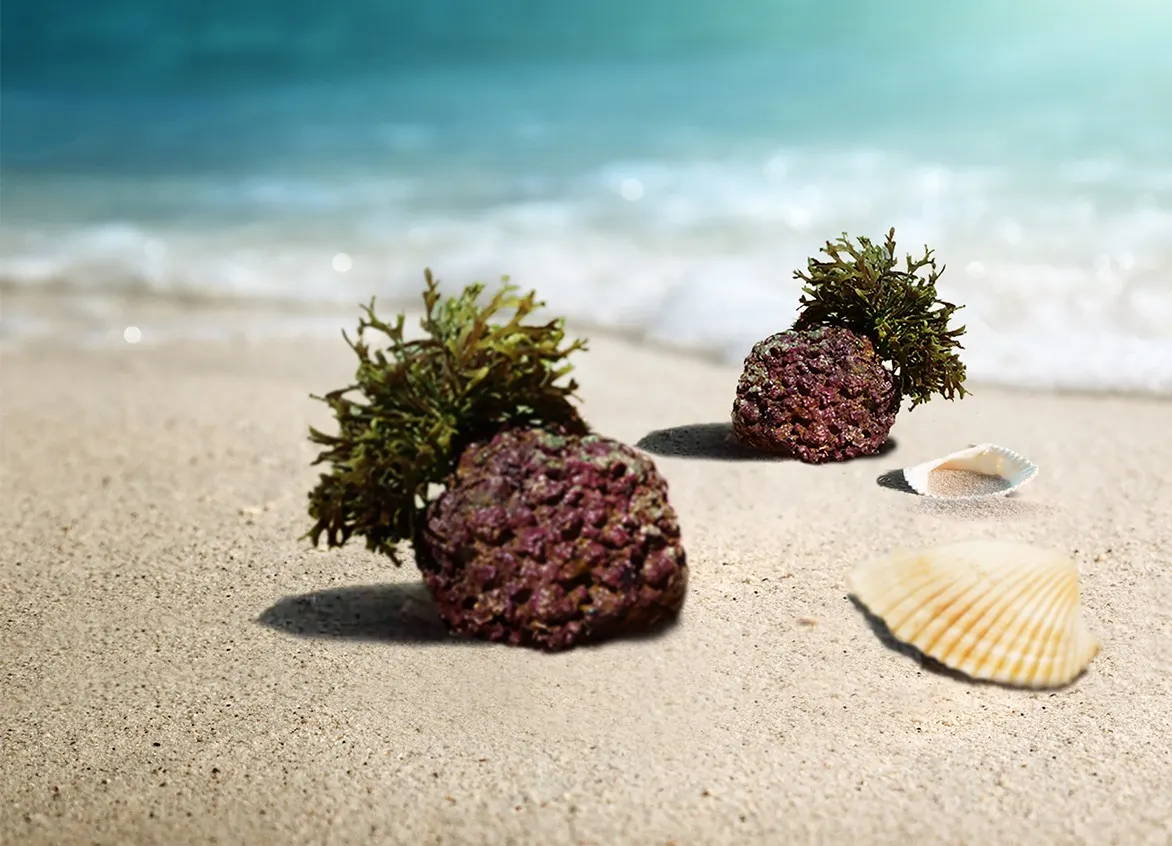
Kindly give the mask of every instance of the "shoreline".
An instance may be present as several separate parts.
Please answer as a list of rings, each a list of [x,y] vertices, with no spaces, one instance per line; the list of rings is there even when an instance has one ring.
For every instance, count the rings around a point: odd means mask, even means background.
[[[76,290],[66,286],[32,289],[19,285],[0,283],[0,320],[9,321],[14,311],[18,318],[30,318],[43,326],[38,333],[0,332],[0,355],[35,351],[61,343],[48,337],[57,331],[71,332],[71,341],[90,349],[111,351],[126,346],[120,334],[125,325],[167,324],[179,320],[196,325],[183,334],[172,329],[160,340],[147,338],[147,344],[180,347],[192,343],[245,341],[252,344],[285,343],[298,339],[317,344],[339,339],[342,331],[352,332],[358,318],[360,303],[311,302],[282,298],[250,298],[167,296],[151,291],[117,292]],[[566,334],[637,347],[655,353],[717,367],[740,367],[743,356],[734,361],[709,348],[673,343],[649,336],[645,330],[610,326],[581,320],[568,320]],[[1042,387],[978,379],[966,383],[974,392],[982,390],[1075,397],[1172,401],[1172,393],[1156,390],[1089,388],[1054,386]],[[417,297],[400,298],[390,297],[380,301],[380,311],[391,313],[406,309],[410,321],[417,318]],[[112,305],[122,308],[125,321],[111,319]],[[271,326],[267,332],[256,328],[258,320]]]

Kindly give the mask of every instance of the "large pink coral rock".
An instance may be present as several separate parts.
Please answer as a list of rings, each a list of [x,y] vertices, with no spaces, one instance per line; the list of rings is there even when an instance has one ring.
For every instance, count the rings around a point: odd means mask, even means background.
[[[465,450],[445,492],[428,509],[416,546],[419,566],[447,625],[454,633],[554,650],[623,633],[648,631],[675,617],[684,599],[688,571],[676,516],[667,499],[667,485],[648,457],[623,444],[597,435],[570,435],[535,429],[510,429]]]

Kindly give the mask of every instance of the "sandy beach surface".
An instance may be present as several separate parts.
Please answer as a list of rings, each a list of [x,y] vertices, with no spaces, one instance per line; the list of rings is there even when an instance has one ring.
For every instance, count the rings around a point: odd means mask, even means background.
[[[976,396],[900,414],[891,450],[876,458],[820,467],[747,456],[727,443],[727,419],[738,370],[597,335],[577,363],[585,413],[599,431],[647,448],[665,475],[682,524],[691,571],[687,604],[678,625],[657,636],[549,654],[446,637],[414,570],[354,548],[315,551],[306,540],[305,495],[315,476],[306,425],[330,425],[326,409],[306,396],[348,381],[352,356],[340,340],[151,344],[100,349],[41,343],[3,352],[0,542],[4,765],[0,771],[0,841],[7,843],[880,843],[1169,843],[1172,833],[1172,401],[1150,398],[1034,394],[975,386]],[[1084,676],[1065,689],[1037,692],[971,683],[928,667],[882,641],[847,595],[846,574],[856,562],[902,545],[925,545],[973,537],[1019,539],[1066,549],[1081,565],[1084,608],[1103,648]],[[1004,444],[1034,459],[1043,472],[1019,497],[971,508],[935,505],[892,486],[890,471],[983,440]]]

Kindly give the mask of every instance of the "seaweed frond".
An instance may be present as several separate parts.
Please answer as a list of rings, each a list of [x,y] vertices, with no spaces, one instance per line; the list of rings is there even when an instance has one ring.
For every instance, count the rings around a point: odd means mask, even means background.
[[[854,244],[845,234],[822,249],[828,260],[809,259],[806,272],[796,271],[794,276],[804,282],[800,315],[793,328],[800,330],[820,326],[842,326],[871,340],[881,358],[890,365],[901,396],[910,399],[912,408],[939,394],[951,400],[968,394],[963,385],[967,369],[956,354],[966,327],[949,328],[949,321],[960,306],[939,300],[935,285],[945,267],[937,267],[933,252],[926,247],[922,257],[915,260],[907,254],[905,268],[899,269],[895,251],[894,229],[890,229],[883,245],[860,236]]]
[[[443,297],[429,269],[425,274],[423,337],[407,339],[402,314],[389,324],[375,316],[374,299],[364,309],[355,340],[343,335],[360,360],[353,384],[314,398],[327,402],[338,423],[337,435],[310,428],[310,440],[325,447],[314,463],[330,465],[309,495],[309,513],[315,522],[307,535],[316,546],[323,533],[329,547],[343,545],[352,535],[364,536],[367,549],[387,553],[398,563],[397,545],[413,539],[432,486],[444,483],[467,444],[507,426],[547,426],[580,433],[587,429],[570,401],[578,385],[560,380],[573,368],[564,359],[586,345],[582,339],[566,343],[563,320],[528,325],[524,319],[542,305],[531,291],[523,296],[507,279],[486,304],[479,303],[484,285],[468,285],[459,296]],[[367,340],[371,331],[385,336],[385,348],[376,348]]]

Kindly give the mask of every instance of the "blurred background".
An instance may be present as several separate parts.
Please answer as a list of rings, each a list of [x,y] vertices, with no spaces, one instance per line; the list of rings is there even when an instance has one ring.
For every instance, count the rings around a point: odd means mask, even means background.
[[[388,307],[415,303],[425,264],[453,286],[506,274],[581,323],[739,361],[756,339],[789,326],[800,288],[791,275],[827,239],[846,231],[878,238],[891,226],[908,252],[930,243],[947,266],[941,295],[966,304],[967,363],[978,381],[1079,389],[1172,392],[1172,8],[1162,0],[1101,0],[866,3],[862,0],[602,0],[581,3],[535,0],[339,1],[4,0],[0,289],[4,295],[3,331],[9,340],[51,332],[53,313],[80,314],[91,339],[122,342],[130,302],[168,303],[173,317],[140,327],[144,342],[215,330],[194,317],[210,308],[248,306],[250,331],[337,331],[373,293]]]

